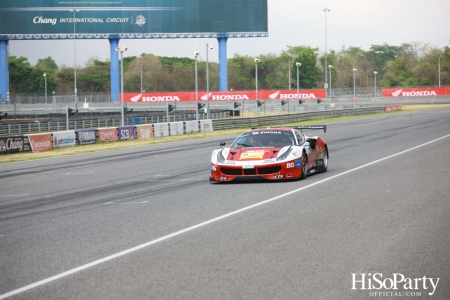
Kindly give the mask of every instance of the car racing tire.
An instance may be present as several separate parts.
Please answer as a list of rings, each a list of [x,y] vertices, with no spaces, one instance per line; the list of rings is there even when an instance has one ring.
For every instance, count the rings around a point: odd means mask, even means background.
[[[324,166],[323,168],[323,172],[326,172],[328,168],[328,152],[326,147],[324,147],[323,156],[323,162]]]
[[[302,173],[300,177],[300,179],[306,179],[307,175],[307,160],[306,155],[303,151],[302,158]]]

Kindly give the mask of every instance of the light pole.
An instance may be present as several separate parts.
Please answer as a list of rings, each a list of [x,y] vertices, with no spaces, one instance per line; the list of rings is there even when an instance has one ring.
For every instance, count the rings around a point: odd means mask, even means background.
[[[296,61],[297,71],[297,98],[298,102],[300,100],[299,95],[299,68],[301,65],[301,63],[297,62]]]
[[[379,73],[376,71],[374,71],[374,97],[377,97],[376,82],[376,75]]]
[[[356,100],[356,87],[355,83],[356,83],[355,77],[357,69],[355,68],[353,68],[353,79],[354,95],[353,101],[354,103],[353,108],[355,108]]]
[[[53,102],[52,100],[53,104],[53,113],[55,113],[55,91],[53,91]]]
[[[289,90],[291,90],[291,63],[289,60],[288,64],[288,68],[289,84]]]
[[[114,49],[118,52],[120,52],[121,70],[121,126],[124,126],[124,93],[123,74],[123,52],[127,51],[128,48],[126,47],[117,47]]]
[[[141,70],[140,68],[141,74],[140,73],[141,77],[141,90],[140,88],[142,94],[143,92],[143,66],[141,63]]]
[[[326,69],[327,63],[327,12],[331,11],[330,10],[326,8],[323,10],[325,13],[325,65],[324,63],[325,69],[325,81],[324,88],[326,89],[328,88],[327,77],[327,67]]]
[[[332,69],[334,68],[333,65],[330,65],[328,66],[329,70],[330,75],[329,73],[330,82],[329,80],[330,86],[330,93],[329,91],[330,100],[331,102],[332,94]]]
[[[45,72],[44,75],[43,75],[45,79],[45,104],[46,104],[48,103],[47,98],[47,77]]]
[[[75,107],[76,115],[74,128],[77,129],[77,114],[78,110],[77,103],[77,84],[76,65],[76,13],[80,11],[81,10],[78,10],[74,9],[69,11],[73,12],[74,18],[73,16],[74,30],[73,38],[74,40],[74,95]]]
[[[439,84],[439,88],[441,85],[441,79],[440,64],[440,57],[438,57],[438,70]]]
[[[260,59],[256,58],[254,59],[255,65],[255,96],[256,100],[257,116],[259,115],[258,110],[259,109],[258,102],[258,64],[260,61]]]
[[[207,92],[207,119],[210,119],[210,111],[209,94],[209,62],[208,55],[209,49],[212,50],[213,48],[213,46],[212,45],[207,43],[206,46],[206,74]]]
[[[199,52],[194,52],[195,60],[195,84],[196,102],[196,118],[197,122],[199,119],[199,115],[198,100],[198,83],[197,66],[197,59],[200,54]]]
[[[73,12],[74,35],[73,33],[74,46],[74,100],[76,104],[77,102],[77,84],[76,65],[76,13],[80,11],[81,10],[77,10],[73,9],[69,11]]]

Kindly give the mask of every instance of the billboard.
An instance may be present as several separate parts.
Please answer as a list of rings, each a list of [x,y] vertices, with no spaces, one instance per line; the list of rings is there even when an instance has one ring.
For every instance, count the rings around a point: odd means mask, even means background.
[[[434,96],[441,96],[450,95],[450,88],[446,87],[419,87],[415,88],[382,88],[382,97],[413,97]]]
[[[113,1],[82,1],[36,0],[22,0],[6,1],[2,0],[0,4],[0,39],[68,39],[73,37],[86,39],[93,38],[169,38],[222,37],[260,37],[267,36],[268,28],[268,13],[267,0],[135,0]]]
[[[196,101],[197,93],[199,101],[231,101],[252,100],[256,100],[256,90],[250,91],[235,91],[225,92],[217,91],[209,93],[209,98],[205,91],[193,92],[156,92],[134,93],[124,93],[124,102],[144,103],[147,102],[189,102]],[[313,90],[299,90],[298,95],[296,90],[262,90],[258,91],[258,99],[263,100],[296,100],[300,99],[307,100],[313,100],[315,101],[320,98],[326,98],[326,89],[315,89]]]

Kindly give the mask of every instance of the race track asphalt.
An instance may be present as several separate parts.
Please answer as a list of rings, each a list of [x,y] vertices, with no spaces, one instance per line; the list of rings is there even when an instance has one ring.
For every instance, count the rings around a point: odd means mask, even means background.
[[[210,156],[221,140],[231,144],[234,136],[218,137],[9,164],[0,164],[0,298],[17,299],[367,299],[382,298],[407,299],[450,299],[450,108],[380,116],[328,124],[328,132],[310,131],[305,134],[322,136],[330,147],[329,172],[309,176],[306,180],[279,182],[256,181],[226,184],[212,184],[208,182]],[[394,290],[393,280],[405,279]]]

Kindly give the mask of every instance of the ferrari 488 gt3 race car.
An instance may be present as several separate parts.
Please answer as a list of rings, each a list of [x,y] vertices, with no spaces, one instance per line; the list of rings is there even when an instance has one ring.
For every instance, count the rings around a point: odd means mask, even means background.
[[[271,180],[294,179],[305,179],[308,174],[327,171],[329,154],[327,145],[321,137],[317,136],[305,136],[302,131],[308,129],[323,129],[326,133],[326,125],[317,125],[315,126],[287,127],[271,128],[259,128],[250,130],[242,134],[234,141],[230,147],[225,147],[224,141],[220,145],[222,148],[214,150],[211,157],[211,170],[210,181],[226,182],[241,178],[259,177]]]

